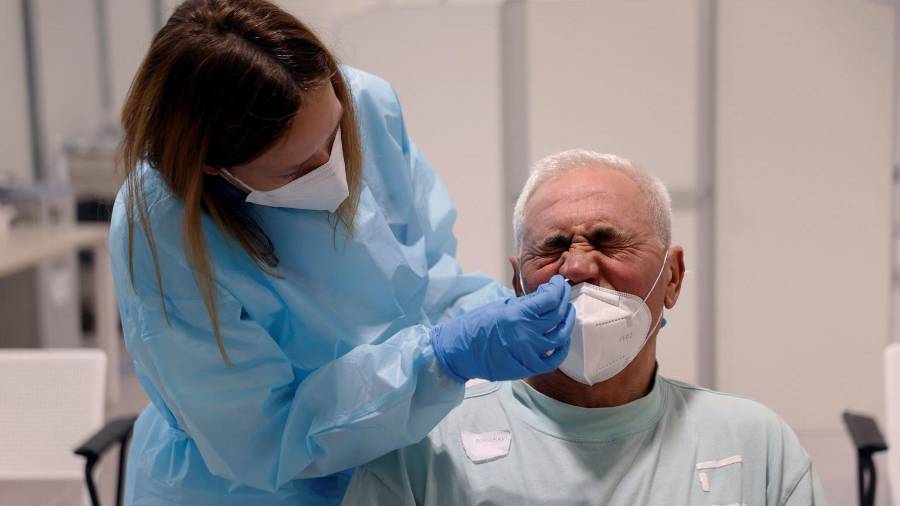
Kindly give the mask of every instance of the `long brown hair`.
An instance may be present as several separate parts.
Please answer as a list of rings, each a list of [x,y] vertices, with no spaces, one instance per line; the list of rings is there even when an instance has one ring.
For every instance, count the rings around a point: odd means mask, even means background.
[[[223,184],[220,177],[205,174],[204,167],[228,167],[250,162],[276,143],[289,128],[309,89],[329,81],[344,109],[341,130],[350,196],[336,211],[335,234],[339,220],[351,234],[362,179],[362,152],[350,90],[339,70],[337,60],[302,22],[265,0],[187,0],[179,6],[156,36],[132,83],[122,114],[124,137],[121,156],[126,176],[130,276],[134,286],[133,244],[135,224],[141,225],[149,246],[161,303],[167,318],[158,258],[142,187],[142,162],[157,172],[173,194],[184,202],[183,229],[184,251],[208,313],[222,359],[229,363],[218,322],[214,270],[202,229],[202,216],[205,212],[224,233],[239,244],[261,268],[274,275],[278,260],[271,241],[250,213],[215,189]]]

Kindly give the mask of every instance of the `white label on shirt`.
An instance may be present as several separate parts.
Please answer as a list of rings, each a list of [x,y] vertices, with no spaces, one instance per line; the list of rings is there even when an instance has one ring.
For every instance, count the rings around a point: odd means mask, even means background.
[[[696,470],[712,469],[716,469],[737,463],[742,463],[742,455],[735,455],[724,459],[716,461],[710,461],[700,462],[696,464]]]
[[[481,433],[477,433],[462,431],[461,437],[465,452],[472,462],[477,463],[481,463],[507,456],[509,452],[511,441],[511,433],[508,431],[497,431]]]
[[[699,480],[701,484],[701,487],[702,491],[706,492],[710,492],[711,490],[709,482],[708,475],[704,472],[700,472],[699,475]]]

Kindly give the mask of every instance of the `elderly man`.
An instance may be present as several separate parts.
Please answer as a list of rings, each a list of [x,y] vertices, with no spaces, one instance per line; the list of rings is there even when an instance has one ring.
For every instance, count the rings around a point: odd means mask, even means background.
[[[522,295],[559,274],[570,281],[577,322],[568,356],[557,371],[521,381],[478,385],[468,388],[464,402],[420,443],[388,454],[357,471],[343,504],[426,505],[658,505],[822,505],[822,491],[808,456],[789,427],[767,408],[755,402],[666,379],[656,374],[656,338],[665,321],[663,311],[676,305],[684,276],[683,248],[670,245],[671,210],[668,192],[658,179],[619,157],[575,149],[538,161],[516,205],[514,228],[519,256],[511,258],[514,285]]]

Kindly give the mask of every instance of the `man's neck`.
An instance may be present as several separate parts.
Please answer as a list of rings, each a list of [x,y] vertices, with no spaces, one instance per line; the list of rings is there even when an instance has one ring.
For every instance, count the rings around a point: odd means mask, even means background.
[[[593,385],[587,385],[573,380],[559,370],[539,376],[533,376],[525,379],[526,383],[541,393],[558,401],[575,406],[589,408],[603,408],[620,406],[641,398],[647,395],[653,389],[656,372],[655,353],[645,355],[646,348],[621,373],[606,381]]]

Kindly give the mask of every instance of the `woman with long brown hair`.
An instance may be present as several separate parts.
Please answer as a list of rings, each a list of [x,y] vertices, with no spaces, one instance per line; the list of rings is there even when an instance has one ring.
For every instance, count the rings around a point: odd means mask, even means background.
[[[556,278],[527,297],[510,298],[510,292],[484,276],[463,275],[455,259],[454,209],[439,179],[407,135],[395,93],[384,80],[339,64],[303,23],[264,0],[190,0],[181,4],[156,36],[133,82],[123,112],[123,160],[128,179],[116,201],[110,235],[114,274],[127,347],[151,402],[137,420],[127,468],[126,504],[254,505],[339,503],[353,467],[422,438],[462,399],[466,379],[509,380],[554,370],[565,357],[574,315],[565,281]]]

